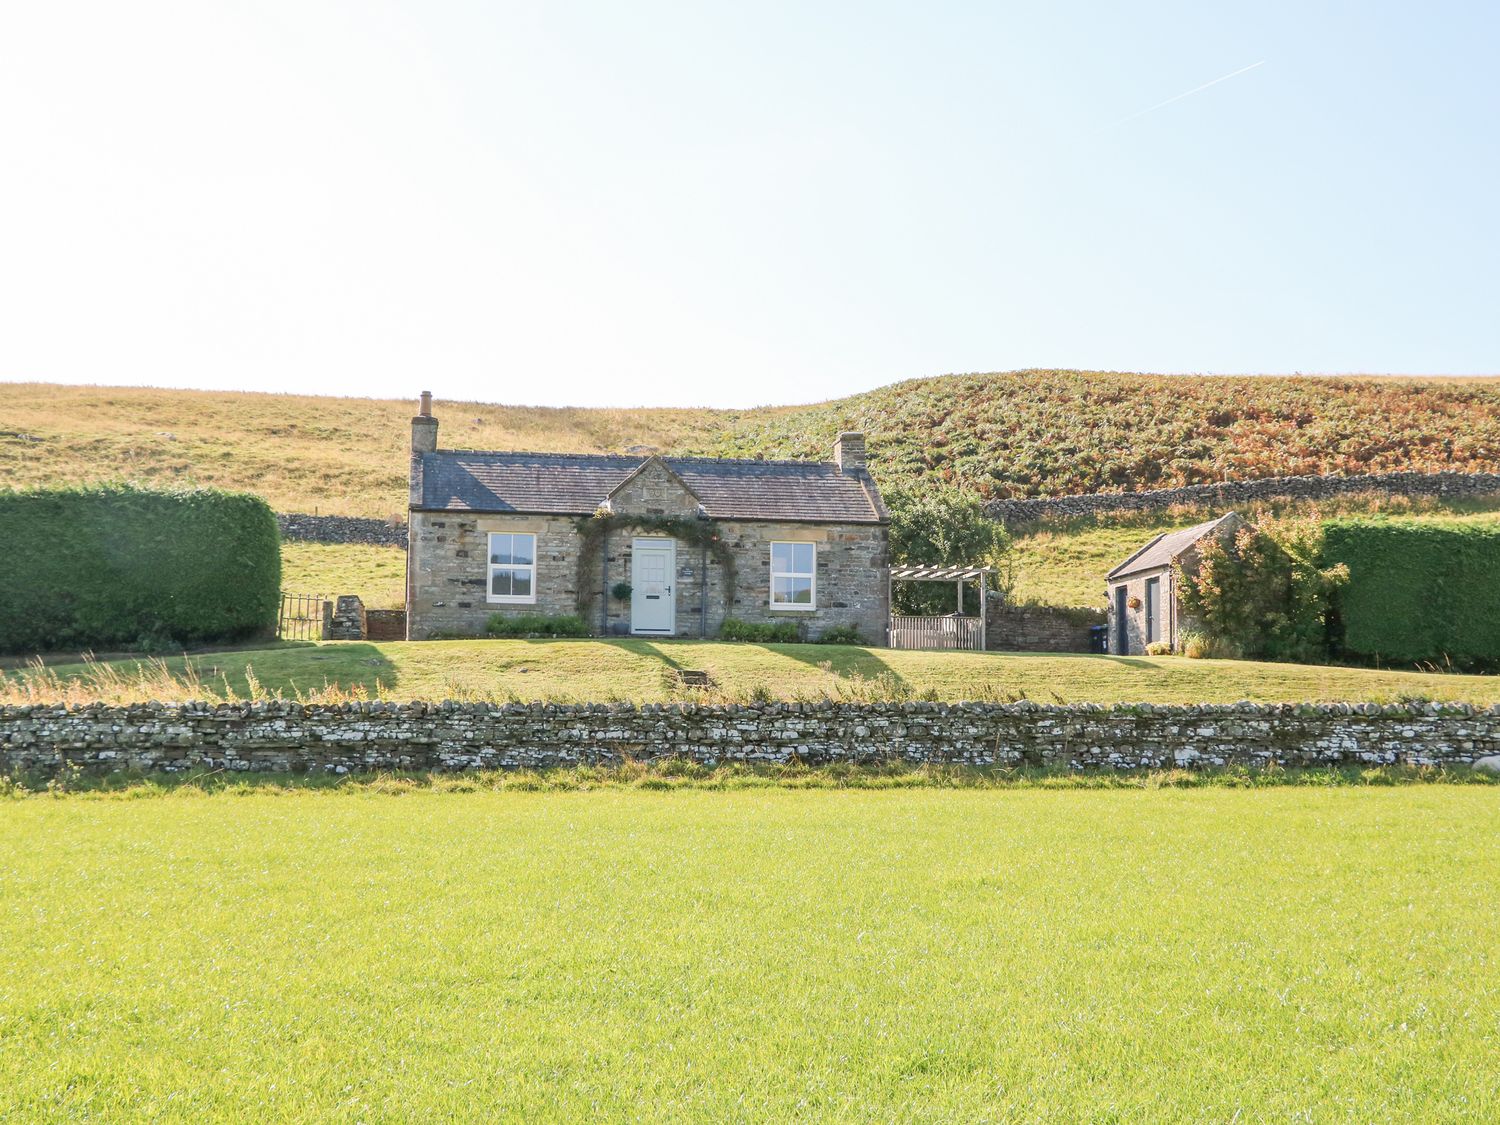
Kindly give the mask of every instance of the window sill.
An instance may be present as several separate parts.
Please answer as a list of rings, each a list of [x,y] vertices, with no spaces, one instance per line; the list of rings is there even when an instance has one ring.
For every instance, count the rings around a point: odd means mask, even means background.
[[[771,612],[802,613],[816,612],[818,607],[815,605],[787,605],[783,604],[769,603],[768,607]]]
[[[505,596],[488,596],[486,600],[488,604],[531,605],[535,605],[538,600],[534,597],[525,598]]]

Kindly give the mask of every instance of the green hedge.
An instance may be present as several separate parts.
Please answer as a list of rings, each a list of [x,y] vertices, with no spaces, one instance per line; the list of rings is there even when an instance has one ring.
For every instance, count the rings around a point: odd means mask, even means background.
[[[0,544],[4,544],[4,561],[0,568],[0,651],[23,652],[129,646],[149,649],[196,642],[226,641],[274,633],[278,613],[281,572],[279,534],[274,514],[260,497],[210,490],[160,492],[110,484],[69,489],[0,492]]]
[[[1341,648],[1349,655],[1395,663],[1436,662],[1483,668],[1500,666],[1500,528],[1485,525],[1397,520],[1345,520],[1326,523],[1323,551],[1326,562],[1346,564],[1349,570],[1349,583],[1335,595]]]

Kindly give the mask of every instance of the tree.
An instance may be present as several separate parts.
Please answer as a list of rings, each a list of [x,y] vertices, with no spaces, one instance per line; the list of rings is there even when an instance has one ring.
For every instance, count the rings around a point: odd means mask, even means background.
[[[1327,659],[1328,625],[1332,591],[1347,580],[1347,567],[1320,567],[1322,528],[1316,521],[1284,520],[1259,529],[1245,525],[1229,539],[1208,539],[1199,545],[1195,567],[1176,567],[1183,612],[1199,621],[1205,635],[1225,650],[1250,658],[1311,662]]]
[[[985,515],[980,497],[957,488],[932,484],[919,486],[899,486],[883,491],[890,517],[890,548],[893,565],[962,566],[993,566],[1008,580],[1011,539],[1003,525]],[[956,609],[956,588],[951,584],[900,582],[893,589],[893,611],[902,614],[949,614]],[[1010,583],[992,580],[991,589],[1004,593]],[[977,608],[977,589],[974,602],[965,608]]]

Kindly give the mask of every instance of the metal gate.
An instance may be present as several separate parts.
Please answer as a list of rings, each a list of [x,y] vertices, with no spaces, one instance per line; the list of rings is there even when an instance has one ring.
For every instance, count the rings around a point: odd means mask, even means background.
[[[307,594],[297,594],[282,592],[277,629],[277,638],[283,640],[324,640],[328,621],[331,617],[332,603],[325,595]]]

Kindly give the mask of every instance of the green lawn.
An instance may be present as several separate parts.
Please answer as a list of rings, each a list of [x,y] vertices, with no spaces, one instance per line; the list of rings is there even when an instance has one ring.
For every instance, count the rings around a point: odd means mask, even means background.
[[[372,794],[335,791],[108,801],[43,798],[0,803],[0,954],[0,1119],[357,1121],[622,1119],[733,1120],[1479,1121],[1500,1118],[1500,911],[1500,828],[1495,789],[1438,785],[1401,788],[1142,791],[806,791]]]
[[[760,645],[633,639],[628,640],[490,641],[288,644],[262,650],[235,650],[167,661],[171,681],[151,671],[138,679],[139,661],[122,659],[102,666],[58,665],[41,674],[13,670],[0,687],[0,700],[24,701],[29,681],[38,699],[113,700],[203,698],[229,691],[241,698],[254,694],[246,668],[264,693],[307,696],[331,686],[384,698],[658,702],[679,699],[821,698],[1063,701],[1180,703],[1253,701],[1391,701],[1410,696],[1485,704],[1500,702],[1500,676],[1461,676],[1322,666],[1138,657],[1026,654],[911,652],[829,645]],[[677,685],[673,671],[679,668],[708,670],[717,687],[706,694]],[[191,667],[197,681],[183,679],[184,668]]]

